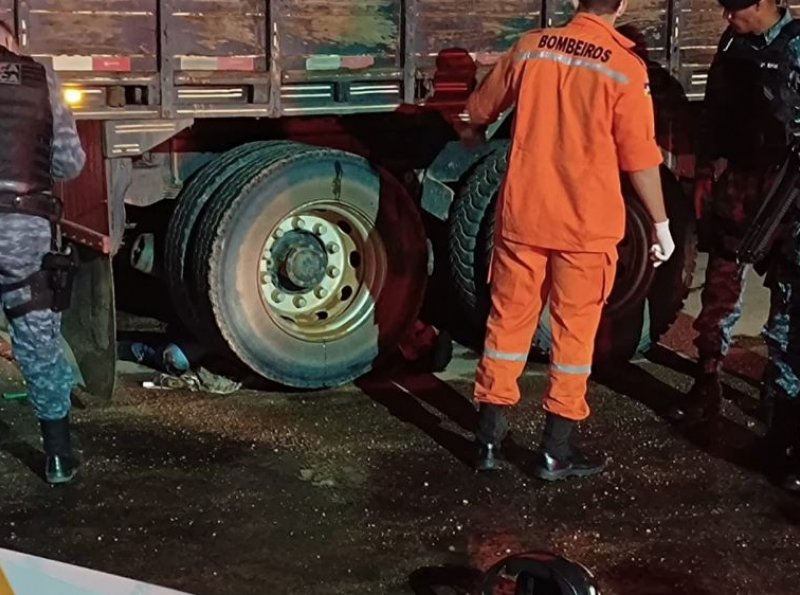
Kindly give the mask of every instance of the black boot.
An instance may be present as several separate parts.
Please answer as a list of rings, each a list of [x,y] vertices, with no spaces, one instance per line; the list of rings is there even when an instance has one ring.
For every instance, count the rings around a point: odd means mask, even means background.
[[[70,482],[78,472],[78,462],[72,450],[68,416],[60,420],[40,420],[40,424],[46,457],[45,476],[48,483],[55,484],[61,484]]]
[[[577,422],[547,412],[542,442],[538,451],[534,473],[538,478],[548,481],[562,480],[571,477],[584,477],[594,475],[601,472],[605,467],[605,463],[598,457],[587,456],[569,443]]]
[[[766,424],[768,428],[764,440],[764,464],[767,475],[778,485],[789,491],[800,492],[800,444],[797,437],[800,432],[800,399],[775,398],[767,406]]]
[[[722,396],[722,389],[718,372],[701,372],[696,378],[694,383],[686,397],[686,402],[669,410],[669,417],[674,421],[696,423],[713,420],[719,416],[721,410]]]
[[[481,403],[479,410],[478,427],[476,439],[477,452],[475,466],[478,471],[488,471],[495,470],[500,467],[499,458],[501,457],[500,446],[508,432],[508,422],[505,415],[503,406]]]

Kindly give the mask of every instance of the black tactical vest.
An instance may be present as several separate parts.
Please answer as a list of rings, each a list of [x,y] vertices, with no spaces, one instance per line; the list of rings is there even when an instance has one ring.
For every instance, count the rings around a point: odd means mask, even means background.
[[[755,40],[754,36],[740,36],[728,32],[721,42],[721,60],[727,90],[731,95],[728,99],[730,105],[728,135],[725,144],[725,156],[734,164],[740,167],[767,165],[781,159],[785,151],[795,109],[800,107],[800,97],[790,89],[789,74],[791,67],[788,47],[793,38],[800,35],[800,20],[793,20],[785,25],[771,44],[760,48],[754,46]]]
[[[53,183],[50,164],[53,135],[53,119],[45,68],[28,57],[20,56],[0,46],[0,192],[11,192],[23,194],[52,191]]]

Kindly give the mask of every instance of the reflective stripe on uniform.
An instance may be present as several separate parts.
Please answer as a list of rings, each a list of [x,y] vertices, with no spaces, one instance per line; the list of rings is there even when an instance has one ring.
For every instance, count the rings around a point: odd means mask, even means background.
[[[590,374],[592,369],[591,365],[582,366],[566,365],[554,363],[551,363],[551,368],[555,371],[567,374],[578,375],[583,375]]]
[[[528,353],[510,353],[498,351],[487,348],[484,350],[484,354],[488,357],[499,360],[509,361],[526,362],[528,358]]]
[[[518,60],[546,60],[560,63],[570,67],[586,68],[607,76],[623,84],[628,84],[630,80],[628,76],[621,72],[612,69],[602,64],[589,60],[569,56],[551,51],[543,50],[520,52]]]

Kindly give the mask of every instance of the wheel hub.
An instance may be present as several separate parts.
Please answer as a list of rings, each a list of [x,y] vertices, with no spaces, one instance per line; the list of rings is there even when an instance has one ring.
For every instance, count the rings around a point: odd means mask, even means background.
[[[358,215],[336,209],[326,210],[309,206],[288,216],[273,230],[264,247],[259,269],[259,283],[266,308],[284,324],[289,323],[287,329],[307,338],[335,334],[346,330],[348,324],[356,324],[367,310],[362,307],[369,296],[365,283],[375,275],[362,268],[368,230],[360,223]]]
[[[287,292],[307,291],[312,289],[323,281],[327,264],[327,255],[324,248],[316,238],[305,232],[292,232],[282,238],[280,244],[273,249],[273,260],[278,263],[277,270],[277,286],[284,288]]]

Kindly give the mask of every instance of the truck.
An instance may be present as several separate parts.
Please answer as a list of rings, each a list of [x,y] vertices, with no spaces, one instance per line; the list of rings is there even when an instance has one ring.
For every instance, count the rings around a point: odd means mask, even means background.
[[[418,317],[432,274],[444,274],[448,280],[447,308],[457,303],[478,338],[487,313],[487,269],[492,240],[494,204],[505,169],[513,110],[489,128],[485,145],[469,149],[459,142],[452,123],[471,91],[497,60],[527,30],[564,23],[573,13],[572,3],[556,0],[15,0],[0,0],[0,18],[16,29],[23,52],[56,70],[77,120],[88,163],[79,178],[56,187],[66,207],[62,233],[80,248],[81,264],[63,329],[91,393],[111,396],[115,383],[117,290],[124,276],[156,274],[164,295],[194,338],[218,354],[234,358],[259,376],[284,386],[311,389],[342,385],[369,373],[391,357]],[[668,264],[655,270],[648,262],[651,222],[626,182],[627,227],[614,288],[596,340],[599,362],[625,360],[650,348],[673,322],[687,295],[697,254],[695,210],[682,184],[692,176],[691,121],[703,96],[706,72],[725,23],[714,0],[644,0],[632,4],[621,23],[650,67],[659,141],[664,153],[663,184],[678,250]],[[132,213],[157,212],[163,223],[158,233],[142,233]],[[550,340],[546,311],[532,347],[546,351]],[[432,239],[436,229],[446,241]]]

